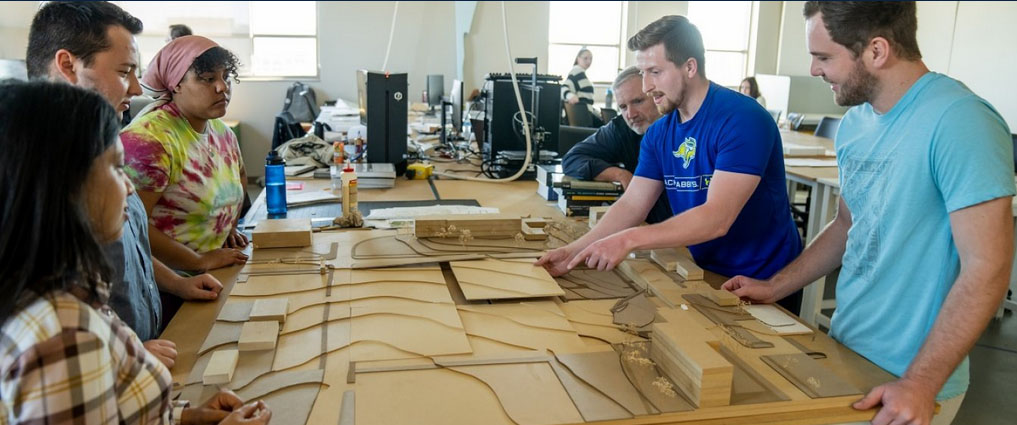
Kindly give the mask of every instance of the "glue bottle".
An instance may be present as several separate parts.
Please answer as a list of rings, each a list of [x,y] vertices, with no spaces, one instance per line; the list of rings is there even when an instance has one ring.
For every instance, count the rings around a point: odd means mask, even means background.
[[[347,162],[341,174],[342,198],[342,213],[344,217],[348,217],[354,211],[358,209],[357,176],[355,171],[351,164]]]

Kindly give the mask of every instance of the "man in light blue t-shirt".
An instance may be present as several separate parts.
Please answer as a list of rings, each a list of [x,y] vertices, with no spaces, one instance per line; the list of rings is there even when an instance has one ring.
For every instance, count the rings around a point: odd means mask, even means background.
[[[723,286],[744,298],[763,301],[779,298],[842,265],[837,285],[837,309],[831,321],[831,336],[901,379],[874,388],[853,407],[863,410],[883,405],[871,423],[950,424],[968,387],[967,355],[995,311],[1007,288],[1013,252],[1013,222],[1010,199],[1015,193],[1010,130],[995,109],[958,81],[929,71],[921,59],[915,36],[917,23],[914,2],[806,2],[808,47],[813,58],[811,73],[831,83],[838,104],[853,106],[843,119],[835,141],[842,195],[837,217],[796,261],[765,283],[737,276]],[[933,418],[934,400],[942,405],[941,413]]]
[[[636,52],[637,63],[643,77],[642,89],[665,115],[647,130],[641,142],[638,165],[624,194],[594,229],[572,244],[549,253],[537,261],[555,274],[561,274],[581,263],[593,268],[609,269],[617,265],[631,250],[687,246],[700,267],[726,276],[745,275],[763,279],[768,278],[793,260],[802,251],[801,241],[791,216],[786,187],[780,134],[772,117],[753,99],[711,82],[706,78],[703,42],[698,29],[683,16],[666,16],[646,26],[629,40],[628,47]],[[674,216],[658,224],[636,227],[663,192],[667,195]],[[783,300],[789,310],[798,313],[800,298]]]

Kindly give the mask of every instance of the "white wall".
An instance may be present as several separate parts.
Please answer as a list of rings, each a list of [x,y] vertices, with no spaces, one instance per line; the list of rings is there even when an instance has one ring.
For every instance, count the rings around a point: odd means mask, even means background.
[[[22,1],[0,1],[0,48],[0,59],[19,59],[24,60],[28,41],[28,33],[32,18],[38,6],[38,2]]]
[[[1017,26],[1012,24],[1017,15],[1017,2],[955,1],[919,1],[917,5],[918,27],[917,37],[924,61],[931,70],[946,74],[963,82],[974,92],[987,100],[999,111],[1014,132],[1017,127],[1017,85],[1013,83],[1017,70],[1017,56],[1014,52],[1017,45]],[[777,73],[785,75],[807,75],[810,58],[805,48],[804,21],[801,12],[804,1],[785,1],[781,29]]]

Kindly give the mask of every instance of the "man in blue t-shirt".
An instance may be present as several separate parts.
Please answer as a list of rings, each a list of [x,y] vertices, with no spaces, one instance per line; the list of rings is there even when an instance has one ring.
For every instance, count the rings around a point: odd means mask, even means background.
[[[1013,250],[1011,199],[1015,192],[1010,131],[996,110],[958,81],[930,71],[922,61],[916,38],[917,19],[915,2],[807,2],[803,11],[807,20],[807,44],[813,59],[811,72],[830,83],[838,104],[852,107],[843,119],[835,141],[842,194],[837,217],[793,263],[766,282],[736,276],[723,286],[742,297],[765,302],[780,298],[841,266],[836,293],[837,308],[832,318],[830,335],[900,379],[877,387],[853,405],[859,410],[883,405],[871,423],[949,424],[956,414],[968,386],[967,355],[995,311],[1008,286]],[[935,400],[941,403],[941,412],[933,418]]]
[[[665,115],[648,129],[642,141],[638,166],[624,195],[589,233],[567,246],[550,252],[539,260],[552,274],[559,275],[584,262],[589,268],[612,269],[633,250],[688,246],[699,267],[727,276],[746,275],[763,279],[768,278],[793,260],[801,251],[801,241],[792,219],[787,195],[780,135],[775,123],[767,111],[751,98],[712,83],[706,78],[703,43],[698,29],[683,16],[666,16],[647,26],[629,40],[628,47],[636,52],[637,64],[643,76],[643,89]],[[666,194],[675,216],[659,224],[636,228],[663,190]],[[785,307],[797,312],[800,306],[796,300],[785,300]]]

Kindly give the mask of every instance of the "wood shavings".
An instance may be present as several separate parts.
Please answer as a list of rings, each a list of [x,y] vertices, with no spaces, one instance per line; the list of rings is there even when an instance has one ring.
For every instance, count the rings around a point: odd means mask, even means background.
[[[677,394],[672,383],[662,376],[658,376],[652,383],[652,386],[663,394],[669,397],[673,398],[677,396]]]

